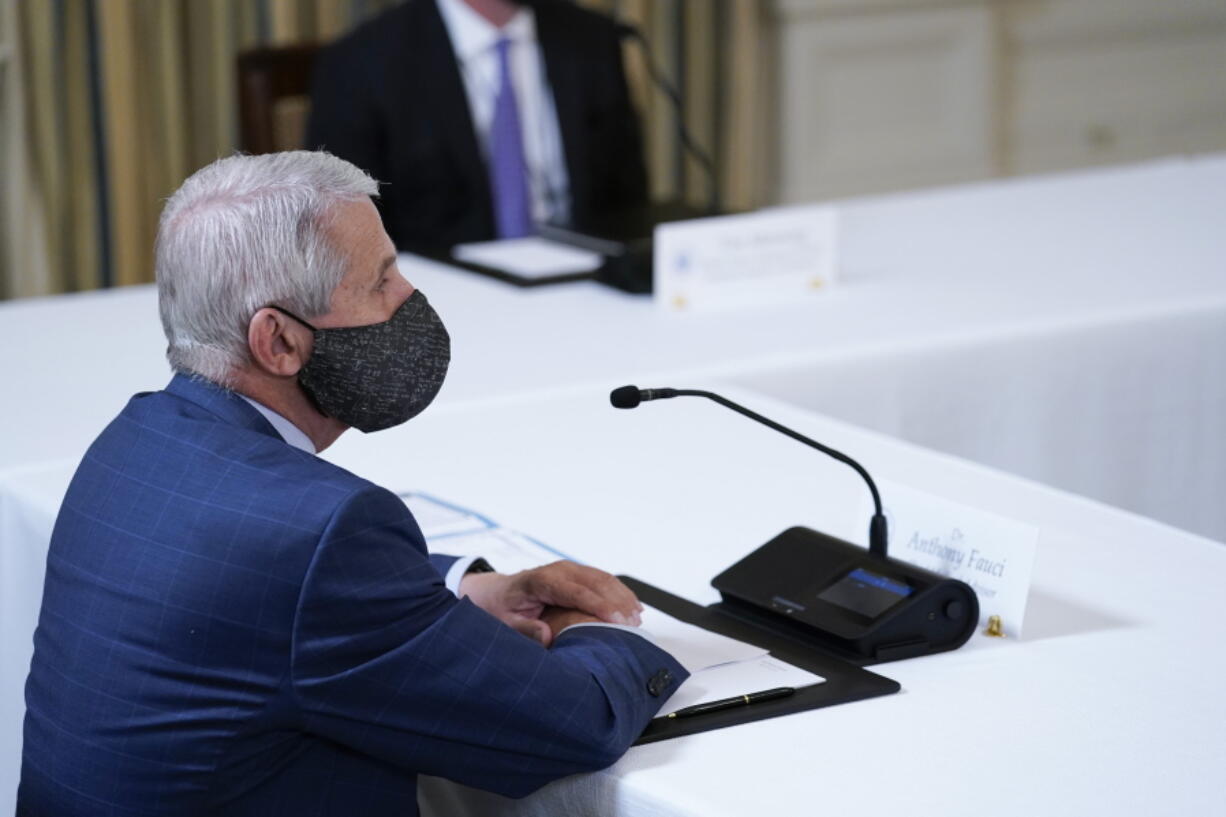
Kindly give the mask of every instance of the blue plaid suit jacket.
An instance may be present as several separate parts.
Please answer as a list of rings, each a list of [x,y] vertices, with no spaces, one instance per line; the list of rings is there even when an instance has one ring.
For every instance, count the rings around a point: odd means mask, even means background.
[[[285,443],[260,414],[234,394],[178,375],[165,391],[136,396],[89,449],[72,482],[55,525],[29,680],[18,815],[261,815],[416,815],[416,772],[437,775],[511,796],[522,796],[556,778],[609,765],[622,754],[687,673],[670,656],[636,635],[609,628],[575,628],[544,649],[443,587],[447,558],[428,555],[421,532],[403,503],[388,491]]]

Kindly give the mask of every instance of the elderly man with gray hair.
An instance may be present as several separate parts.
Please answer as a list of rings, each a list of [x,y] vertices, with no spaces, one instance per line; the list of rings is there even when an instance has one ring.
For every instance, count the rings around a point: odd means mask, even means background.
[[[504,577],[479,560],[431,555],[411,514],[397,496],[316,456],[350,426],[369,433],[403,423],[427,407],[440,388],[449,362],[449,336],[427,299],[398,273],[394,249],[371,202],[378,184],[357,168],[325,153],[299,152],[221,159],[190,177],[164,207],[156,247],[159,302],[174,377],[164,391],[136,395],[86,452],[61,507],[50,548],[44,596],[28,685],[18,815],[261,815],[414,815],[418,772],[520,797],[557,778],[615,762],[687,675],[682,666],[635,630],[640,606],[630,590],[605,572],[564,562]]]

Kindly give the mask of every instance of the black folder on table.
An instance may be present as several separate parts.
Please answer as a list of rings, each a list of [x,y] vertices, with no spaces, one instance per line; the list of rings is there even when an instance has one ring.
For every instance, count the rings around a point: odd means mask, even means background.
[[[597,271],[586,272],[564,273],[553,275],[530,277],[521,276],[509,271],[455,258],[449,250],[435,250],[414,250],[415,253],[423,257],[472,272],[478,273],[519,287],[528,288],[596,279]]]
[[[630,207],[615,211],[592,214],[583,220],[567,224],[547,223],[539,227],[542,236],[567,244],[599,252],[605,256],[605,262],[595,274],[595,279],[603,284],[635,294],[645,294],[653,292],[653,244],[655,228],[664,223],[707,217],[720,214],[706,209],[698,208],[682,200],[671,200]]]
[[[711,211],[698,208],[681,201],[665,201],[592,215],[582,222],[564,224],[546,223],[538,225],[540,237],[562,244],[601,254],[605,258],[600,268],[589,272],[562,273],[543,276],[522,276],[510,271],[456,258],[452,250],[436,248],[409,248],[412,252],[446,264],[480,274],[520,287],[536,287],[587,280],[593,280],[633,293],[643,294],[652,292],[652,244],[654,229],[659,224],[714,215]]]
[[[876,674],[782,634],[744,622],[721,611],[717,607],[703,607],[633,578],[622,576],[621,580],[634,591],[642,602],[685,622],[768,650],[773,657],[826,678],[824,683],[800,688],[790,697],[687,718],[660,717],[653,720],[635,743],[640,745],[838,704],[891,694],[900,691],[899,683]]]

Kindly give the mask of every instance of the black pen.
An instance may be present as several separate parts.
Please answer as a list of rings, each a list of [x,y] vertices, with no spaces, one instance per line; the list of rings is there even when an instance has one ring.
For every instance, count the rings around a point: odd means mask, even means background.
[[[782,687],[699,704],[680,709],[668,715],[667,718],[681,718],[722,711],[738,707],[784,698],[790,696],[795,692],[794,688]]]

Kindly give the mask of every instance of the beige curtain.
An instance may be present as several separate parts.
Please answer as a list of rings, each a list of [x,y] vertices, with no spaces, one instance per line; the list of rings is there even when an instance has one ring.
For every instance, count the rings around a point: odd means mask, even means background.
[[[0,270],[0,293],[7,295],[46,294],[152,281],[152,244],[162,203],[187,175],[216,158],[233,152],[237,143],[235,58],[240,51],[257,45],[331,39],[394,0],[24,0],[16,3],[16,27],[24,103],[23,144],[16,146],[25,159],[23,252],[5,254],[23,259]]]
[[[98,254],[97,185],[94,170],[94,119],[89,101],[89,61],[84,0],[66,0],[59,15],[55,3],[17,3],[18,43],[24,102],[25,147],[24,206],[16,217],[26,222],[20,263],[11,270],[7,289],[15,294],[39,294],[98,286]]]
[[[0,298],[18,297],[47,291],[49,283],[42,279],[48,268],[47,258],[40,254],[44,241],[30,239],[42,235],[41,207],[31,206],[34,191],[30,184],[30,170],[25,153],[26,131],[24,97],[27,92],[16,22],[16,0],[0,0]],[[31,274],[18,275],[19,269]]]
[[[765,0],[585,0],[585,5],[610,13],[640,29],[650,44],[652,61],[683,95],[685,124],[695,141],[714,162],[720,203],[727,209],[746,210],[763,204],[763,141],[765,61]],[[698,206],[706,203],[710,194],[704,169],[679,144],[673,103],[651,83],[642,49],[631,43],[627,49],[627,72],[633,94],[644,119],[646,149],[653,196],[658,199],[683,198]]]
[[[17,3],[18,58],[25,88],[24,131],[28,177],[24,195],[28,229],[23,264],[0,271],[0,295],[53,293],[152,281],[152,248],[158,214],[166,197],[195,169],[234,150],[237,143],[236,56],[255,45],[329,41],[396,0],[33,0]],[[749,208],[759,203],[755,158],[760,152],[756,111],[762,56],[759,0],[581,0],[642,28],[652,46],[652,58],[685,94],[685,118],[690,131],[716,162],[722,202],[733,208]],[[627,71],[642,114],[653,193],[658,198],[684,197],[698,204],[706,200],[706,180],[701,169],[679,151],[671,102],[650,85],[641,48],[627,47]]]

